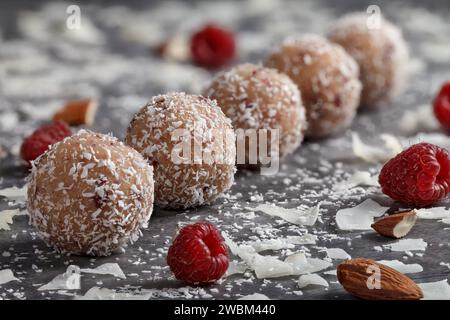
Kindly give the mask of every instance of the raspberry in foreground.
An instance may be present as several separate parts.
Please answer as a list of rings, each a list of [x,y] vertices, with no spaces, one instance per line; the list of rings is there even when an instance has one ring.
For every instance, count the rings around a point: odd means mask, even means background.
[[[433,105],[434,113],[436,117],[442,126],[448,131],[450,131],[450,82],[446,82],[442,87],[439,93],[435,99]]]
[[[209,68],[218,68],[227,64],[232,61],[235,55],[236,46],[235,43],[234,34],[219,27],[212,25],[208,25],[194,34],[191,39],[191,52],[194,62],[199,65]]]
[[[40,128],[35,131],[23,141],[21,148],[21,156],[23,160],[30,162],[37,158],[47,150],[49,146],[64,139],[66,137],[72,135],[70,128],[65,122],[61,121],[57,121],[50,124],[44,126]]]
[[[221,278],[228,268],[229,264],[227,247],[221,235],[214,225],[206,222],[200,222],[183,227],[179,232],[168,251],[167,262],[171,270],[177,279],[184,281],[190,284],[201,285],[212,283]]]
[[[379,176],[379,182],[384,193],[393,199],[408,205],[418,206],[421,207],[431,205],[445,198],[450,193],[450,158],[448,152],[444,149],[432,144],[426,143],[420,143],[412,146],[402,152],[387,162],[382,169]]]

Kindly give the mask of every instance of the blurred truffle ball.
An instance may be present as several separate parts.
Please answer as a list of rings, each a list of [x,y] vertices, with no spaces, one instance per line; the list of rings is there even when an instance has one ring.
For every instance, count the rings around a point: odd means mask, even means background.
[[[205,92],[210,98],[215,99],[225,115],[231,119],[235,129],[278,129],[279,133],[279,148],[280,158],[294,151],[302,142],[306,125],[305,111],[298,88],[287,75],[280,73],[276,70],[246,63],[237,66],[216,76]],[[249,164],[249,145],[246,143],[246,164]]]
[[[358,62],[360,69],[360,77],[363,87],[361,98],[361,108],[373,109],[385,105],[403,90],[407,77],[408,49],[401,32],[398,28],[391,23],[380,16],[379,25],[377,21],[369,21],[367,15],[363,13],[353,13],[344,16],[335,22],[328,33],[328,38],[332,41],[339,44],[344,47],[351,56]]]
[[[319,138],[331,135],[349,126],[354,118],[359,103],[361,88],[361,84],[358,79],[359,69],[354,59],[350,56],[339,46],[318,35],[306,35],[296,38],[289,38],[267,58],[266,65],[289,75],[299,88],[306,111],[308,126],[306,137]]]

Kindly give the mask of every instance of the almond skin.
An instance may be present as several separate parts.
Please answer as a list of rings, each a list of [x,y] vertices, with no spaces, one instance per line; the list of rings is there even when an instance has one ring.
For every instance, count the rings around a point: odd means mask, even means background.
[[[409,278],[396,270],[369,259],[358,258],[345,261],[337,266],[337,276],[340,283],[348,292],[357,297],[368,300],[418,300],[424,297],[420,288]],[[369,288],[368,282],[372,283],[374,275],[373,269],[379,268],[379,288]]]
[[[416,219],[416,213],[414,210],[397,213],[384,217],[376,221],[376,222],[370,226],[381,235],[392,238],[401,238],[407,235],[415,223]]]

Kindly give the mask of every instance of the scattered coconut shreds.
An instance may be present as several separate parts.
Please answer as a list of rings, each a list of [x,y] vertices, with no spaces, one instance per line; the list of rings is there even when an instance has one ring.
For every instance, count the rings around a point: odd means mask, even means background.
[[[48,283],[38,288],[39,291],[56,290],[80,290],[80,268],[74,265],[70,265],[65,273],[61,274],[57,276],[52,280]]]
[[[425,251],[427,246],[427,242],[420,238],[421,239],[402,239],[396,242],[391,244],[384,245],[382,246],[389,249],[392,251],[399,251],[403,252],[410,251]]]
[[[237,300],[271,300],[266,295],[258,293],[254,293],[254,294],[247,295],[240,298]]]
[[[450,210],[445,208],[446,207],[432,207],[434,208],[429,208],[415,209],[418,218],[423,219],[446,219],[450,218]]]
[[[353,175],[348,178],[348,180],[338,183],[333,186],[333,189],[337,191],[346,190],[359,186],[379,186],[378,180],[378,176],[373,176],[367,171],[356,171]]]
[[[152,291],[145,291],[141,293],[119,292],[107,288],[93,287],[87,291],[83,296],[76,296],[75,299],[78,300],[149,300],[152,296]]]
[[[405,264],[402,262],[398,260],[379,260],[381,261],[376,261],[381,264],[386,265],[404,274],[417,273],[419,273],[423,271],[423,267],[419,264]]]
[[[370,230],[372,225],[374,221],[374,217],[380,217],[390,208],[381,206],[376,202],[370,199],[368,199],[356,206],[351,208],[347,208],[338,210],[336,217],[337,226],[342,230]]]
[[[439,128],[439,124],[436,118],[433,113],[431,104],[424,104],[426,105],[421,105],[414,110],[413,111],[407,110],[404,114],[400,121],[399,125],[402,130],[408,133],[412,133],[417,132],[424,130],[434,130]]]
[[[272,239],[249,242],[245,243],[245,244],[253,247],[256,252],[260,252],[270,250],[292,249],[296,245],[315,244],[317,240],[317,236],[309,234],[305,234],[304,236],[289,236],[285,238]]]
[[[445,279],[440,281],[427,283],[421,283],[417,285],[422,289],[422,291],[424,296],[423,300],[450,300],[450,286],[447,279]]]
[[[384,148],[377,147],[364,144],[357,133],[353,132],[352,135],[352,144],[353,152],[355,156],[362,159],[367,162],[372,163],[384,162],[392,158],[403,150],[402,146],[399,140],[395,137],[389,134],[381,134],[380,137],[385,143]]]
[[[320,209],[320,203],[314,207],[306,209],[288,209],[274,205],[265,204],[261,204],[254,208],[248,208],[249,210],[260,211],[271,216],[280,218],[284,220],[293,224],[310,226],[314,225],[317,220]]]
[[[0,230],[10,230],[10,224],[13,224],[13,217],[26,214],[25,211],[21,211],[20,209],[11,209],[13,210],[8,210],[0,211]]]
[[[89,268],[85,268],[80,270],[82,273],[87,273],[105,275],[111,275],[121,279],[126,279],[126,277],[119,265],[116,263],[106,263],[102,265],[101,265],[94,269]]]
[[[312,258],[306,258],[305,254],[302,252],[289,256],[283,261],[273,256],[264,256],[257,253],[253,247],[246,245],[242,245],[240,246],[235,243],[224,233],[222,233],[226,243],[230,249],[231,252],[242,259],[248,267],[250,269],[254,271],[257,278],[273,278],[317,272],[332,266],[330,262],[324,260]]]
[[[20,281],[19,279],[15,277],[11,269],[2,269],[4,270],[0,270],[0,285],[2,285],[12,281]]]
[[[328,283],[324,278],[317,274],[304,274],[306,275],[301,275],[298,280],[298,287],[301,289],[311,285],[327,287],[329,287]]]
[[[27,185],[26,185],[21,188],[13,187],[2,189],[0,191],[0,197],[6,197],[8,200],[13,201],[18,203],[22,203],[26,201],[27,193]]]
[[[328,248],[326,249],[327,255],[330,259],[340,259],[344,260],[347,259],[351,259],[351,256],[344,250],[340,248]]]

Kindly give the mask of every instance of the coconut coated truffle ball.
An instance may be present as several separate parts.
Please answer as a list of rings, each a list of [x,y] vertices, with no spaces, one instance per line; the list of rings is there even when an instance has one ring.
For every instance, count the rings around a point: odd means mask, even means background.
[[[154,188],[153,179],[153,169],[139,153],[111,136],[86,131],[82,130],[77,134],[55,144],[33,163],[31,173],[28,179],[28,209],[31,223],[38,231],[38,235],[50,245],[59,251],[82,255],[105,256],[122,247],[129,241],[137,241],[141,227],[146,227],[152,213]]]
[[[230,121],[223,113],[216,103],[202,96],[178,93],[157,96],[135,115],[129,126],[126,138],[126,143],[136,149],[153,164],[155,172],[155,203],[161,207],[172,208],[187,208],[211,203],[220,195],[231,187],[234,179],[236,150],[234,133]]]
[[[379,27],[375,25],[371,28],[366,14],[362,13],[352,13],[341,18],[331,27],[328,34],[328,38],[344,47],[349,54],[358,62],[360,69],[360,77],[363,87],[361,98],[361,108],[372,109],[384,105],[401,92],[406,81],[407,75],[408,49],[400,30],[395,26],[381,17]]]
[[[227,117],[231,119],[235,129],[279,129],[279,150],[280,158],[292,152],[301,144],[306,126],[305,110],[302,103],[300,93],[297,87],[288,76],[281,74],[277,70],[247,63],[239,65],[215,77],[205,93],[211,98],[215,99]],[[249,148],[246,144],[247,164]]]
[[[289,38],[275,51],[269,57],[266,62],[266,66],[274,68],[289,75],[299,88],[306,111],[308,126],[305,136],[319,138],[331,135],[350,125],[355,115],[359,103],[361,88],[361,84],[358,79],[359,69],[354,59],[345,52],[339,45],[333,44],[321,36],[313,35],[306,35],[296,38]]]

